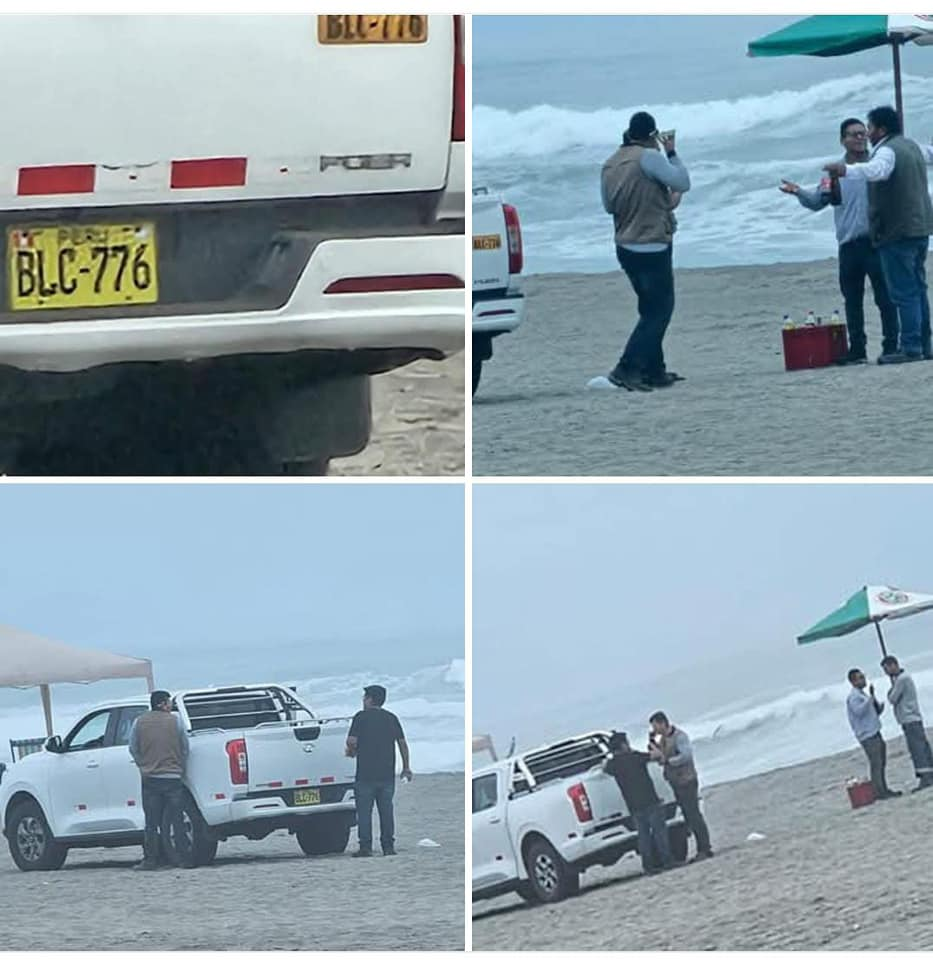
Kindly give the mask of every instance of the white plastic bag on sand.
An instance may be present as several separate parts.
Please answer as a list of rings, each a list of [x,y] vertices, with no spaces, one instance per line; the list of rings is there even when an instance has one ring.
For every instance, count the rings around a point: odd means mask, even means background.
[[[587,382],[586,387],[587,390],[616,390],[617,388],[604,376],[598,376]]]
[[[765,840],[766,836],[762,834],[756,832],[752,832],[747,836],[747,841],[750,842]]]
[[[424,838],[419,841],[417,845],[420,847],[435,848],[440,847],[440,844],[428,838]]]

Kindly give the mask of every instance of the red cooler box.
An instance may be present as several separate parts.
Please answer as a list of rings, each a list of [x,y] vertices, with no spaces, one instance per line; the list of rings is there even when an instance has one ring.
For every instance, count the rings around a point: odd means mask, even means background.
[[[808,369],[828,366],[848,355],[847,328],[841,324],[831,325],[803,326],[783,330],[783,346],[786,370]]]
[[[847,790],[850,802],[853,809],[865,806],[874,803],[876,798],[873,786],[870,781],[851,783],[847,786]]]

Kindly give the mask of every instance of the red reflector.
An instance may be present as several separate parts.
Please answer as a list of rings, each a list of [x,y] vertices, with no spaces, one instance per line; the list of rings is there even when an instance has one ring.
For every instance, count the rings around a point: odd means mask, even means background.
[[[307,785],[310,783],[309,779],[305,778],[303,779],[299,779],[295,781],[296,786],[300,786]]]
[[[449,274],[418,274],[414,275],[382,276],[345,278],[332,282],[325,290],[325,294],[340,294],[407,291],[430,289],[455,289],[464,287],[463,279]]]
[[[17,195],[45,195],[94,192],[96,173],[95,165],[82,164],[19,168]]]
[[[322,777],[320,781],[322,783],[332,783],[336,780],[334,776],[328,776],[326,777]]]
[[[460,142],[465,141],[465,68],[464,45],[464,31],[463,16],[457,14],[454,18],[454,62],[453,95],[452,139]]]
[[[577,819],[581,822],[586,822],[593,819],[593,815],[586,789],[582,783],[577,783],[568,788],[567,793],[573,805]]]
[[[245,186],[247,162],[246,158],[214,158],[212,159],[173,161],[171,168],[171,188],[176,189]]]
[[[214,795],[214,799],[217,800],[221,800],[225,799],[225,794],[221,793],[219,793]]]
[[[506,223],[509,254],[509,274],[520,274],[523,268],[523,243],[519,217],[516,208],[508,204],[502,204]]]
[[[279,788],[283,786],[283,781],[272,781],[267,785],[271,788]]]
[[[86,811],[88,807],[84,804],[78,804],[77,806],[77,810],[80,811]]]
[[[134,800],[129,800],[128,799],[127,804],[128,807],[132,807],[136,806],[136,801]]]

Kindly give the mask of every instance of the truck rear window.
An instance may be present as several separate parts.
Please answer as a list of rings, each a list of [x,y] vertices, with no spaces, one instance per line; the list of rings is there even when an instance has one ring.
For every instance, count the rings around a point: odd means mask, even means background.
[[[526,755],[523,760],[538,785],[552,780],[579,775],[602,763],[607,756],[607,748],[602,737],[592,736],[562,742]]]
[[[314,721],[312,714],[282,689],[230,689],[184,695],[183,702],[189,718],[192,731],[208,729],[220,729],[225,730],[250,728],[269,723],[304,721]]]

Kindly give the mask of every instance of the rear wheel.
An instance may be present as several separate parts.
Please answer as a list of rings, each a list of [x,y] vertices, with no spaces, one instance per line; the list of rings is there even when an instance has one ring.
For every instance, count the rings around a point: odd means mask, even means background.
[[[162,848],[167,859],[174,866],[190,868],[208,865],[215,859],[218,843],[217,839],[213,837],[207,824],[204,820],[191,796],[186,792],[178,803],[167,803],[161,826]]]
[[[15,806],[8,819],[6,832],[11,855],[18,868],[24,871],[42,871],[59,869],[63,864],[67,856],[68,848],[55,840],[40,807],[33,801],[26,801]]]
[[[544,838],[537,838],[530,842],[525,851],[525,863],[529,878],[528,883],[531,892],[538,901],[545,903],[554,903],[576,893],[579,889],[579,873],[564,860]]]
[[[348,845],[352,823],[348,818],[318,815],[308,818],[309,822],[296,829],[296,837],[301,850],[308,856],[343,853]]]
[[[483,360],[474,354],[472,361],[472,395],[476,394],[481,379]]]

